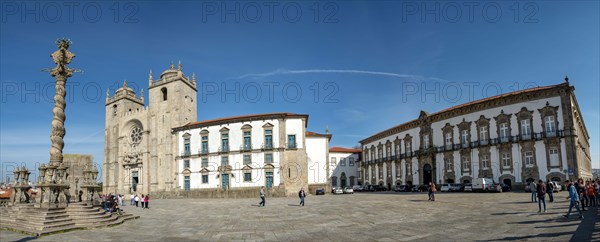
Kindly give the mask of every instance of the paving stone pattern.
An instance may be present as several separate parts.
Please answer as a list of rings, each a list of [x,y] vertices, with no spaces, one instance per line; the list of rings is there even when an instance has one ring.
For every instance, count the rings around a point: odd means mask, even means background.
[[[571,219],[561,218],[568,208],[567,193],[563,192],[556,194],[556,203],[548,203],[548,212],[537,214],[537,203],[530,203],[530,193],[519,192],[499,193],[438,193],[435,202],[429,202],[425,193],[388,193],[360,193],[349,195],[310,196],[306,198],[306,207],[300,207],[298,198],[267,198],[267,207],[258,207],[259,199],[165,199],[151,200],[150,210],[126,206],[126,212],[141,216],[140,218],[115,227],[75,231],[45,236],[36,239],[40,241],[240,241],[264,240],[271,241],[473,241],[479,240],[576,241],[600,241],[600,225],[597,208],[585,212],[585,220],[579,220],[573,214]],[[35,239],[28,236],[8,231],[0,231],[0,241],[11,241]]]

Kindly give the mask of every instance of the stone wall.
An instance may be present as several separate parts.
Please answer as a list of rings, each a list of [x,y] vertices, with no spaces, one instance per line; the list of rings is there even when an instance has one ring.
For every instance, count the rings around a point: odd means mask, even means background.
[[[163,191],[151,193],[149,194],[151,199],[156,198],[166,199],[167,198],[171,199],[176,198],[254,198],[259,199],[260,187],[251,187],[249,188],[231,188],[227,191],[223,191],[220,189],[213,188],[207,189],[193,189],[189,191],[180,190],[170,191]],[[265,189],[266,197],[285,197],[285,189],[282,187],[274,187],[270,189]]]
[[[83,173],[85,165],[91,166],[93,162],[93,155],[71,154],[63,154],[63,161],[64,165],[68,167],[67,171],[69,175],[67,179],[70,185],[69,194],[74,197],[76,197],[77,192],[81,189],[81,185],[83,185],[84,179]]]

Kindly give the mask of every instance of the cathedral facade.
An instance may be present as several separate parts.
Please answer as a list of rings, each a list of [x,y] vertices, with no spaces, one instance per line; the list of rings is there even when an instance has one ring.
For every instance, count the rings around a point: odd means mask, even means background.
[[[149,100],[148,107],[144,107],[144,91],[141,89],[141,95],[137,96],[134,90],[128,87],[126,82],[111,96],[107,92],[105,123],[105,140],[103,172],[103,190],[107,193],[146,193],[160,191],[170,191],[177,188],[175,179],[177,170],[174,161],[176,155],[177,140],[171,133],[171,129],[196,120],[197,114],[196,96],[197,92],[195,76],[189,77],[183,74],[181,64],[176,68],[171,64],[170,68],[162,73],[158,79],[154,79],[151,71],[148,80]]]
[[[195,75],[191,77],[184,75],[181,64],[176,68],[172,65],[155,80],[150,72],[148,80],[149,92],[148,106],[144,105],[144,93],[142,89],[139,97],[126,83],[112,95],[108,91],[106,101],[105,142],[103,185],[104,192],[126,194],[132,193],[151,194],[162,196],[223,197],[254,195],[264,185],[271,194],[292,195],[302,188],[313,192],[316,188],[329,186],[329,142],[332,134],[320,134],[307,131],[308,114],[278,113],[256,114],[197,121],[197,85]]]

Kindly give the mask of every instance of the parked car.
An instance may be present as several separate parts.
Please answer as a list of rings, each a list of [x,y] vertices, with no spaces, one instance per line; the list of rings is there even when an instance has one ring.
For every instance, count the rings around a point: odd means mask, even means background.
[[[453,192],[458,192],[462,190],[463,189],[463,185],[461,184],[448,184],[449,186],[450,191]]]
[[[344,193],[342,188],[340,187],[336,187],[333,189],[333,193],[336,194],[342,194]]]
[[[422,192],[427,191],[429,187],[427,186],[429,185],[413,185],[412,189],[411,190],[411,191],[416,192]]]
[[[353,191],[357,191],[358,192],[362,191],[363,187],[360,185],[354,185],[352,188]]]
[[[353,194],[354,192],[353,188],[349,187],[345,187],[343,190],[343,193],[346,194]]]
[[[410,191],[410,187],[407,185],[397,185],[395,189],[395,192],[408,192]]]
[[[501,191],[501,189],[498,184],[494,184],[492,179],[488,178],[474,178],[472,182],[472,190],[475,191]]]
[[[559,192],[563,189],[562,188],[560,184],[557,182],[555,181],[551,181],[549,182],[553,184],[553,191],[554,193]]]
[[[325,193],[325,188],[317,188],[315,192],[316,195],[324,195]]]
[[[374,185],[371,187],[375,190],[373,191],[385,191],[387,190],[385,186],[379,185]]]
[[[450,184],[441,184],[440,191],[441,192],[449,192],[450,190]]]
[[[373,186],[374,185],[367,185],[363,187],[363,191],[371,192],[376,190],[374,188]]]
[[[462,190],[466,192],[471,192],[473,191],[472,186],[472,184],[468,183],[467,183],[463,185]]]

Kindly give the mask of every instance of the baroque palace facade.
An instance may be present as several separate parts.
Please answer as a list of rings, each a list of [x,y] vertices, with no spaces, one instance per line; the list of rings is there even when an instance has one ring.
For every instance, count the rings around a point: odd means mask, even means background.
[[[438,183],[469,183],[476,178],[492,178],[496,182],[502,182],[512,186],[521,186],[530,181],[538,179],[560,181],[579,178],[591,178],[591,163],[589,137],[574,94],[574,89],[565,77],[565,83],[522,90],[474,101],[431,114],[422,111],[417,119],[396,126],[373,135],[361,141],[364,162],[361,162],[359,175],[363,184],[378,184],[387,186],[405,184],[426,184],[432,181]]]
[[[197,82],[194,74],[191,78],[183,74],[181,63],[177,68],[171,64],[170,68],[162,73],[158,79],[154,79],[151,71],[148,78],[149,106],[144,106],[144,91],[138,96],[126,83],[111,96],[107,90],[106,104],[103,188],[105,192],[126,194],[130,192],[168,196],[179,192],[204,191],[209,193],[193,193],[199,196],[217,196],[214,192],[245,193],[255,196],[262,185],[282,195],[295,194],[301,187],[312,191],[317,187],[327,187],[329,180],[329,142],[332,134],[319,134],[307,131],[308,114],[272,113],[223,118],[197,122]]]

